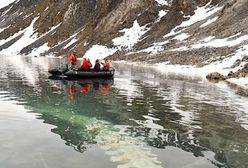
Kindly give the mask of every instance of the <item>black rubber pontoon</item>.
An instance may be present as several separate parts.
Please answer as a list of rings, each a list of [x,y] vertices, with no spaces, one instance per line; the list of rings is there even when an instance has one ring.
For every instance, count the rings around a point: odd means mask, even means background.
[[[49,73],[55,76],[63,75],[64,73],[68,71],[68,68],[62,68],[58,69],[54,68],[56,69],[52,69],[48,71]]]
[[[93,71],[79,71],[71,70],[63,74],[69,78],[110,78],[114,76],[114,70],[106,71],[95,72]]]
[[[68,78],[74,78],[78,79],[83,78],[112,78],[114,75],[115,70],[113,69],[112,69],[108,71],[98,71],[100,72],[88,71],[72,70],[56,69],[52,69],[48,71],[48,72],[54,76],[60,76],[62,75]]]

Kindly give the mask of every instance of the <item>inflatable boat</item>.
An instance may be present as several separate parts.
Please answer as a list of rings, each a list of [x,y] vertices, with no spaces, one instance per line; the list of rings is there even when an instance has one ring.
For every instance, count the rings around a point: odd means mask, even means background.
[[[93,71],[83,71],[75,69],[71,70],[65,69],[61,68],[63,69],[52,69],[48,71],[48,72],[54,76],[63,76],[69,78],[100,78],[113,78],[115,70],[112,68],[108,71],[101,71],[97,72]]]

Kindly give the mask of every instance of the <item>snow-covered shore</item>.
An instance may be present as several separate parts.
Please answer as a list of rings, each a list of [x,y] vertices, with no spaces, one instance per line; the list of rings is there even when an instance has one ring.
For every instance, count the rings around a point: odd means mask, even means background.
[[[236,85],[240,86],[241,88],[248,89],[248,77],[244,77],[246,78],[231,78],[227,80],[229,82]]]
[[[225,75],[227,75],[230,71],[234,71],[239,69],[240,67],[233,68],[229,68],[221,66],[221,65],[225,64],[228,65],[228,61],[230,61],[230,59],[226,62],[222,62],[222,64],[215,63],[213,64],[207,65],[203,67],[188,66],[182,65],[172,65],[166,62],[157,64],[149,64],[138,62],[118,61],[114,61],[114,63],[131,64],[135,66],[151,68],[155,69],[155,70],[164,74],[171,74],[182,75],[186,77],[198,77],[204,79],[202,80],[206,80],[206,78],[207,74],[218,71],[219,72]],[[233,78],[227,79],[227,82],[231,83],[248,90],[248,77],[244,77],[246,78]]]
[[[198,76],[202,78],[202,79],[206,79],[207,74],[214,72],[216,72],[214,69],[216,68],[211,69],[210,67],[212,66],[206,66],[201,68],[197,68],[192,66],[172,65],[165,65],[161,64],[155,68],[158,69],[156,70],[163,72],[175,73],[180,75],[193,76]],[[228,82],[237,85],[242,88],[248,90],[248,75],[247,77],[241,78],[232,78],[225,80]],[[225,70],[221,70],[218,72],[221,72],[226,75],[227,71]],[[230,68],[229,70],[231,70]]]

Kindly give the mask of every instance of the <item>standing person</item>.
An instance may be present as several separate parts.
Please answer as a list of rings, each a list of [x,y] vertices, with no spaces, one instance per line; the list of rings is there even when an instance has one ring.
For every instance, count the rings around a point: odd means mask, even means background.
[[[70,55],[69,57],[70,65],[69,69],[72,69],[76,67],[77,61],[76,55],[76,51],[73,51]]]
[[[104,61],[104,63],[100,63],[103,65],[103,71],[109,71],[110,67],[110,64],[107,58],[105,58]]]
[[[93,70],[93,71],[98,72],[100,71],[100,63],[98,59],[95,61],[95,64]]]

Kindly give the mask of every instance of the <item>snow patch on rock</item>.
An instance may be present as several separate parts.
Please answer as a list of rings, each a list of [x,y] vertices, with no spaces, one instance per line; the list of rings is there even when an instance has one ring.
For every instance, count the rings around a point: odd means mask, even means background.
[[[86,54],[82,57],[85,58],[90,58],[92,60],[101,59],[99,60],[103,59],[108,56],[113,54],[118,50],[116,49],[112,49],[105,47],[107,46],[99,45],[98,44],[93,46],[85,53]]]
[[[132,48],[139,40],[148,30],[146,27],[146,24],[145,26],[141,26],[139,25],[137,20],[135,20],[132,27],[131,28],[127,28],[120,31],[120,32],[124,33],[124,35],[120,37],[118,37],[112,40],[114,45],[121,48],[126,48],[127,50],[131,50]]]
[[[158,4],[162,6],[166,5],[169,6],[169,4],[170,0],[155,0]]]
[[[0,9],[1,9],[7,6],[15,1],[16,0],[1,0],[0,5]]]

